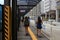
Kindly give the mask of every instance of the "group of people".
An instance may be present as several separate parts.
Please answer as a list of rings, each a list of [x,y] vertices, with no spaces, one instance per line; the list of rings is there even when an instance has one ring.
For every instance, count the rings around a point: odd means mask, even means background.
[[[41,35],[42,23],[43,23],[41,17],[39,15],[38,18],[36,22],[37,34],[38,37],[41,37]],[[24,21],[25,32],[26,32],[26,36],[29,35],[28,30],[29,25],[30,21],[29,22],[29,17],[25,17],[23,23]]]

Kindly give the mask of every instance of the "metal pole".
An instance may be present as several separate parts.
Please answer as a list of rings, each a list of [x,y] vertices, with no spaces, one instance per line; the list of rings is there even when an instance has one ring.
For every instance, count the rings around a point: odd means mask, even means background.
[[[42,2],[39,2],[39,11],[41,17],[41,4],[40,3]]]
[[[36,6],[36,18],[37,16],[37,4]]]
[[[17,40],[17,6],[16,8],[17,4],[17,0],[12,0],[12,30],[13,28],[12,33],[12,40]]]
[[[51,0],[50,1],[50,9],[49,14],[49,18],[50,20],[50,16],[51,8]]]
[[[58,9],[56,9],[56,22],[58,22]]]

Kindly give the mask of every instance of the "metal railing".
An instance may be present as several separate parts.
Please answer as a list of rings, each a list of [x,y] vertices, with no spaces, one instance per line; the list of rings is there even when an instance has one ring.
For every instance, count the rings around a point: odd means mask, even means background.
[[[45,36],[50,40],[59,40],[60,39],[59,35],[60,37],[60,27],[59,26],[55,26],[47,23],[42,25],[44,25],[44,28],[42,30]],[[49,35],[49,36],[48,37],[48,35]]]

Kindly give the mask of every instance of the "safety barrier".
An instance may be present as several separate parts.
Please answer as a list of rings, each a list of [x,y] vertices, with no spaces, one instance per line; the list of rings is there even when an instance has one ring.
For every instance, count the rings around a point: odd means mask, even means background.
[[[59,40],[60,39],[59,35],[60,37],[60,26],[57,25],[57,23],[55,27],[53,24],[44,23],[45,26],[44,27],[42,30],[44,35],[50,40]]]
[[[4,6],[4,40],[11,40],[11,12],[10,14],[11,10],[10,12],[10,7],[8,6]]]
[[[28,31],[32,39],[33,40],[39,40],[37,38],[29,27],[28,26]]]

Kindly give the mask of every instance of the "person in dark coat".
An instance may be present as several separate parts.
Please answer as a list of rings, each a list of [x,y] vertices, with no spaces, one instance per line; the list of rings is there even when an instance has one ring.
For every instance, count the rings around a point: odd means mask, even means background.
[[[24,25],[26,34],[26,36],[29,35],[28,33],[29,21],[28,17],[25,17],[24,21]]]

